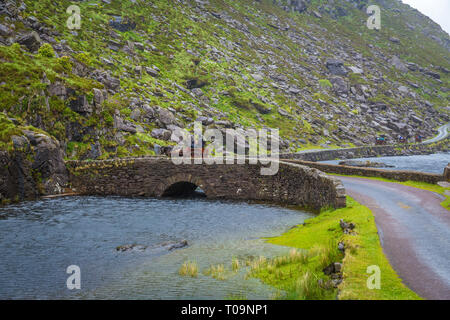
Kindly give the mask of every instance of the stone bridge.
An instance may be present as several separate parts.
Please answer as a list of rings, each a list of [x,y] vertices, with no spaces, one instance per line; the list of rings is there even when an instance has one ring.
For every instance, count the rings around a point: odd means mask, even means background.
[[[262,164],[205,165],[175,165],[170,159],[161,157],[145,157],[141,158],[118,159],[99,161],[66,161],[70,174],[70,183],[74,192],[84,195],[109,195],[153,197],[178,196],[187,194],[192,192],[198,187],[203,190],[207,198],[214,199],[244,200],[261,201],[282,204],[296,205],[315,210],[327,207],[344,207],[346,203],[345,190],[340,181],[327,175],[316,169],[296,164],[280,162],[278,174],[271,176],[264,176],[260,174]]]

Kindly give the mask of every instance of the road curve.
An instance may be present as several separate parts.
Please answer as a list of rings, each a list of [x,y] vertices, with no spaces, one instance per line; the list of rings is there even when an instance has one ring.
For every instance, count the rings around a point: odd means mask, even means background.
[[[440,204],[444,199],[441,195],[428,191],[392,183],[360,178],[338,177],[343,183],[349,196],[353,197],[358,202],[370,208],[374,214],[381,242],[384,252],[392,266],[406,285],[422,297],[435,300],[450,299],[450,211],[443,208]]]
[[[450,135],[450,123],[446,123],[448,124],[442,126],[439,128],[438,129],[438,135],[435,137],[431,139],[424,141],[423,144],[429,144],[437,142],[442,140],[446,138]]]

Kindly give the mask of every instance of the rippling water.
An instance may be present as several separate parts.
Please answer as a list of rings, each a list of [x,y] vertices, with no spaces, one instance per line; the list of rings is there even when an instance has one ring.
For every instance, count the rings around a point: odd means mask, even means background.
[[[311,214],[291,209],[268,205],[215,201],[200,199],[170,200],[86,197],[74,197],[28,202],[0,208],[0,299],[15,299],[19,298],[42,299],[63,298],[78,299],[223,299],[230,295],[242,294],[251,299],[268,299],[275,292],[255,279],[244,280],[245,270],[222,281],[202,275],[201,271],[213,264],[224,264],[230,268],[233,257],[246,258],[259,255],[272,256],[287,252],[287,248],[267,244],[260,238],[277,235],[308,218]],[[81,290],[70,291],[66,287],[66,268],[70,265],[78,265],[81,269]],[[189,278],[178,275],[178,269],[185,260],[197,261],[199,268],[199,278]],[[159,244],[169,241],[179,241],[184,239],[188,240],[190,247],[169,251]],[[127,244],[138,244],[148,246],[146,251],[117,252],[115,247]]]
[[[380,162],[384,163],[395,167],[391,168],[382,168],[389,170],[408,170],[424,172],[431,173],[437,173],[442,174],[445,168],[450,161],[450,153],[438,153],[440,154],[425,155],[403,156],[384,157],[368,158],[364,158],[352,159],[354,160],[369,161],[376,162]],[[331,161],[325,161],[322,163],[337,164],[343,160],[333,160]]]

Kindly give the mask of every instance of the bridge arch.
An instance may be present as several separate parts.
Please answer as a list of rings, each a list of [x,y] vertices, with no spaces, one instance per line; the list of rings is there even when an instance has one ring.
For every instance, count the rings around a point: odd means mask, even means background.
[[[155,191],[156,196],[159,197],[172,196],[187,195],[194,192],[198,187],[202,189],[206,197],[213,197],[214,193],[213,188],[208,184],[203,181],[203,179],[194,176],[190,174],[178,174],[168,178],[163,182],[158,185]]]

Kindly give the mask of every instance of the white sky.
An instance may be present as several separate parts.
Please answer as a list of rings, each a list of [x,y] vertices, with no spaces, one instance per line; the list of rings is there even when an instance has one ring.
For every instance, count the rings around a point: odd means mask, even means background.
[[[443,30],[450,34],[450,0],[402,0],[403,3],[405,3],[418,10],[436,22],[441,26]]]

